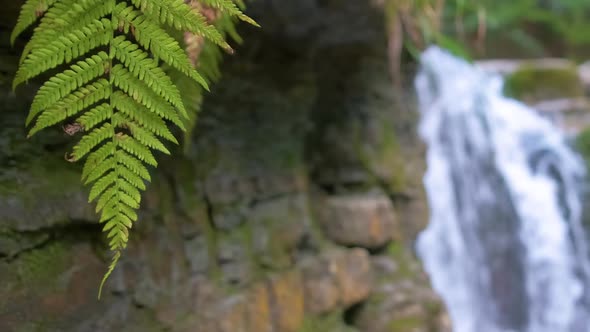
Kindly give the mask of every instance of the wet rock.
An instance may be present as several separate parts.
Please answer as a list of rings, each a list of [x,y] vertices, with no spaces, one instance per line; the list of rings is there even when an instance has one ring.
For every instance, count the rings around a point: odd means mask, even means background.
[[[223,235],[218,239],[217,252],[217,259],[222,279],[225,283],[235,285],[244,285],[253,279],[254,275],[253,265],[253,261],[249,247],[248,240],[244,234],[244,230],[238,230],[228,235]]]
[[[216,332],[249,332],[246,329],[246,308],[247,304],[243,295],[237,295],[225,299],[219,304],[215,318],[217,322],[218,328]]]
[[[187,258],[189,262],[191,271],[192,273],[199,274],[199,273],[203,274],[210,270],[214,263],[211,256],[209,252],[209,248],[206,236],[197,236],[193,238],[184,242],[184,249],[187,254]]]
[[[392,243],[382,254],[371,257],[371,264],[374,272],[373,287],[369,299],[362,304],[354,315],[354,325],[364,332],[428,332],[432,331],[443,332],[450,331],[447,314],[440,299],[429,286],[429,281],[416,260],[401,243]]]
[[[368,252],[362,249],[353,249],[345,254],[335,257],[334,261],[335,263],[333,270],[335,273],[336,281],[339,285],[341,292],[341,304],[346,307],[364,300],[370,294],[372,277],[371,268]]]
[[[273,331],[290,332],[295,332],[302,324],[304,317],[304,300],[303,283],[300,271],[294,270],[292,271],[278,275],[270,279],[268,283],[271,318],[273,325]]]
[[[319,220],[322,228],[327,237],[338,244],[350,246],[358,246],[366,248],[378,248],[388,243],[394,236],[396,232],[396,214],[390,201],[385,195],[362,195],[358,195],[334,196],[326,198],[321,207]]]
[[[341,250],[328,251],[316,259],[311,259],[302,263],[301,268],[303,275],[305,294],[305,308],[307,313],[314,314],[323,314],[339,308],[346,308],[367,298],[370,294],[373,276],[369,256],[366,250],[361,249]]]
[[[290,194],[277,198],[268,200],[258,203],[253,207],[251,212],[248,217],[248,222],[252,227],[252,248],[257,261],[262,266],[273,269],[284,269],[293,265],[294,259],[294,250],[303,237],[310,222],[309,210],[307,204],[307,195],[303,194]]]
[[[246,331],[267,332],[272,332],[271,310],[269,300],[268,288],[261,282],[250,288],[246,293],[246,300],[247,304],[246,311]]]
[[[4,256],[11,258],[22,251],[31,249],[44,243],[50,238],[50,235],[46,233],[29,233],[9,232],[11,231],[4,232],[0,231],[0,256]]]
[[[246,311],[247,305],[246,300],[243,294],[238,294],[222,296],[220,294],[210,302],[206,303],[206,306],[202,307],[199,312],[193,315],[198,316],[196,323],[192,328],[186,328],[183,330],[190,331],[221,332],[249,332],[246,328]]]
[[[422,332],[435,331],[439,332],[451,330],[445,329],[448,323],[445,320],[446,315],[442,307],[439,299],[432,293],[423,292],[424,285],[405,283],[398,286],[384,287],[380,287],[375,292],[367,303],[363,305],[355,318],[355,324],[361,331],[368,332]]]
[[[104,312],[108,305],[107,302],[96,302],[97,288],[106,265],[97,258],[89,244],[80,244],[72,246],[67,243],[53,242],[41,248],[23,253],[11,263],[0,262],[0,276],[2,276],[2,285],[0,285],[0,331],[17,331],[35,327],[39,330],[48,331],[58,331],[75,330],[81,324],[80,317],[86,317],[90,319],[97,313]],[[109,297],[110,303],[114,304],[113,299]]]
[[[336,268],[331,268],[331,263],[326,259],[321,258],[317,260],[310,259],[302,264],[302,271],[304,280],[305,294],[305,312],[312,314],[322,314],[333,310],[339,306],[340,302],[340,290],[339,286],[336,282],[334,274],[332,272]]]
[[[0,170],[0,223],[6,228],[16,231],[35,231],[64,225],[69,223],[73,220],[80,222],[92,221],[97,219],[94,209],[87,201],[87,194],[80,181],[80,173],[75,169],[60,166],[57,170],[43,169],[16,170],[18,169]],[[66,161],[60,160],[52,160],[61,163]]]

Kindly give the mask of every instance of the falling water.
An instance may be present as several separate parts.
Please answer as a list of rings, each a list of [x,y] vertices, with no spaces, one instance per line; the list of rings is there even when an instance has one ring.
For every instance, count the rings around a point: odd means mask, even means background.
[[[417,249],[435,289],[445,301],[456,332],[590,332],[589,277],[588,248],[581,222],[581,204],[577,189],[584,175],[583,163],[568,147],[559,131],[548,121],[524,104],[502,97],[502,79],[480,69],[437,48],[431,48],[422,55],[422,69],[416,81],[422,117],[419,131],[428,146],[428,170],[424,180],[431,210],[430,225],[418,238]]]

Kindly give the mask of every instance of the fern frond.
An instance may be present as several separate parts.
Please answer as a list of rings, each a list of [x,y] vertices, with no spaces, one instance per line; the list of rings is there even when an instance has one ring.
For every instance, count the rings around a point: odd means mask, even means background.
[[[34,29],[34,33],[32,37],[26,45],[21,56],[19,63],[23,61],[31,50],[31,46],[35,44],[33,40],[49,40],[47,37],[57,36],[60,30],[60,25],[59,18],[68,14],[70,8],[67,6],[72,6],[77,1],[73,0],[61,0],[57,1],[54,1],[55,3],[45,11],[41,17],[39,25]],[[45,38],[42,36],[45,35]]]
[[[141,199],[141,195],[138,189],[129,183],[124,180],[119,179],[119,187],[121,191],[119,194],[122,201],[131,208],[138,209]]]
[[[96,204],[95,211],[98,213],[102,211],[105,213],[108,209],[112,208],[117,209],[117,205],[116,207],[118,189],[116,185],[111,187],[101,194]]]
[[[120,212],[126,216],[127,216],[128,219],[133,222],[138,220],[138,216],[134,209],[130,208],[129,206],[121,205],[118,207],[120,208]],[[133,185],[136,187],[138,187],[134,184],[131,185]],[[143,189],[139,188],[141,189],[139,190],[145,190]]]
[[[160,140],[150,131],[141,126],[131,122],[132,123],[128,123],[129,128],[133,137],[142,144],[146,145],[152,149],[158,150],[166,154],[170,154],[170,152]]]
[[[111,87],[109,83],[106,79],[101,79],[83,87],[65,97],[59,102],[50,108],[42,112],[37,120],[35,126],[29,131],[29,137],[33,135],[40,130],[60,122],[71,116],[75,115],[95,103],[99,101],[110,97],[111,91]]]
[[[185,130],[184,124],[180,118],[178,113],[171,104],[158,95],[144,83],[128,72],[125,68],[120,65],[115,65],[112,70],[113,78],[113,84],[130,96],[137,102],[143,105],[151,112],[162,118],[171,122],[183,130]]]
[[[86,26],[90,25],[93,21],[99,20],[104,17],[112,11],[116,2],[115,0],[59,0],[53,7],[48,10],[46,14],[41,20],[39,26],[35,29],[35,33],[31,39],[26,45],[21,56],[20,62],[22,63],[31,50],[43,45],[48,41],[62,35],[81,29]]]
[[[94,152],[87,158],[83,168],[82,175],[82,180],[87,179],[88,175],[96,168],[99,163],[104,162],[107,158],[115,153],[116,149],[116,144],[112,141],[106,143]]]
[[[27,0],[22,7],[18,18],[17,23],[10,36],[11,44],[13,44],[18,36],[30,26],[52,6],[57,0]]]
[[[99,288],[98,297],[100,300],[102,292],[102,289],[105,283],[108,278],[112,273],[118,262],[121,256],[121,252],[122,251],[119,250],[115,251],[112,259],[107,271],[103,277],[100,284]]]
[[[232,34],[232,20],[239,19],[255,24],[232,0],[202,0],[224,18],[212,25],[201,12],[186,4],[184,0],[26,0],[11,37],[12,41],[36,21],[40,20],[22,54],[21,61],[13,82],[13,88],[50,70],[62,66],[68,66],[47,80],[37,92],[26,120],[30,137],[46,127],[73,120],[77,130],[82,130],[82,136],[67,159],[75,162],[86,158],[82,172],[82,181],[90,187],[88,199],[97,203],[95,209],[114,255],[100,286],[99,297],[105,282],[114,269],[127,245],[130,227],[139,219],[136,212],[141,202],[141,193],[151,179],[149,166],[158,166],[153,150],[171,154],[164,142],[179,143],[168,126],[172,123],[185,132],[187,118],[195,118],[196,112],[188,114],[184,102],[194,109],[204,90],[208,90],[208,83],[218,72],[216,64],[220,57],[220,48],[232,51],[224,37],[226,32]],[[211,62],[212,69],[196,67],[191,58],[163,24],[200,37],[205,46],[211,45],[211,52],[204,50],[203,63],[214,58]],[[181,96],[179,88],[164,69],[165,65],[196,83],[189,88],[183,87],[183,91],[198,91],[194,96]],[[72,135],[69,125],[65,130]],[[222,25],[230,22],[227,29]]]
[[[33,101],[26,123],[28,125],[32,119],[42,111],[55,103],[69,93],[92,80],[100,76],[105,74],[110,61],[107,53],[101,51],[97,54],[80,61],[73,65],[69,69],[57,74],[44,83],[37,93]]]
[[[142,163],[135,158],[125,152],[119,149],[116,154],[117,161],[126,167],[130,171],[135,174],[147,181],[151,181],[151,178],[147,169]]]
[[[113,110],[111,105],[107,103],[103,103],[86,112],[86,113],[77,119],[76,122],[82,125],[83,129],[87,131],[92,129],[103,122],[112,117],[113,113]]]
[[[113,157],[109,157],[95,164],[92,168],[88,173],[85,180],[84,184],[89,184],[101,177],[106,173],[111,170],[115,168],[116,164],[116,158]]]
[[[135,77],[142,81],[156,93],[181,111],[181,114],[187,114],[182,102],[178,89],[172,82],[170,78],[162,69],[154,59],[150,58],[148,53],[141,49],[138,45],[126,40],[124,36],[120,36],[112,40],[111,46],[115,56]]]
[[[128,7],[114,12],[119,21],[119,27],[127,34],[132,26],[134,36],[141,46],[150,50],[152,54],[191,78],[204,87],[208,89],[208,85],[204,78],[199,74],[191,64],[190,60],[177,41],[173,38],[159,25],[132,7]]]
[[[126,116],[129,119],[155,134],[172,142],[177,144],[178,142],[168,128],[164,120],[155,114],[146,110],[144,106],[136,102],[130,97],[117,91],[113,96],[112,101],[113,106]]]
[[[231,51],[231,46],[225,41],[223,37],[215,27],[208,24],[205,17],[199,11],[194,11],[191,7],[186,5],[183,0],[131,0],[131,2],[149,16],[178,30],[191,32],[202,36],[218,45],[224,49]]]
[[[113,171],[103,176],[97,181],[93,184],[91,189],[89,195],[88,201],[91,202],[99,195],[110,186],[114,184],[113,183],[116,179],[118,175],[116,172]]]
[[[198,1],[210,7],[215,8],[219,10],[224,13],[228,14],[230,16],[234,16],[243,21],[257,27],[261,26],[254,20],[248,16],[244,14],[240,8],[236,4],[233,0],[200,0]],[[190,0],[193,1],[197,0]]]
[[[99,128],[94,129],[92,132],[84,136],[80,141],[73,149],[73,154],[74,160],[79,160],[104,141],[111,138],[115,135],[115,131],[112,125],[108,123],[106,123]]]
[[[54,39],[43,47],[33,49],[26,59],[19,68],[13,83],[13,89],[21,83],[26,81],[48,70],[56,67],[61,64],[66,63],[79,56],[83,55],[101,45],[108,45],[112,37],[112,25],[109,19],[103,19],[99,21],[97,19],[91,24],[81,29]]]
[[[147,147],[143,145],[133,138],[127,135],[123,135],[117,139],[117,144],[124,150],[130,154],[135,156],[138,159],[152,166],[157,166],[157,162],[152,153]]]

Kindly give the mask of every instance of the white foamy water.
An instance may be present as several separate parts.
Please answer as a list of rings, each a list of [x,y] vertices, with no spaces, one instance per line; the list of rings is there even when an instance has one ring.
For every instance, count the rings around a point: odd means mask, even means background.
[[[581,223],[581,204],[577,189],[584,176],[584,167],[580,158],[565,144],[563,136],[551,123],[523,104],[503,97],[501,78],[484,72],[438,48],[429,48],[421,58],[422,68],[416,80],[421,112],[420,134],[428,146],[428,170],[424,180],[431,211],[429,227],[418,238],[417,249],[434,287],[444,300],[452,319],[455,332],[590,332],[590,307],[588,303],[588,279],[590,272],[587,241]]]

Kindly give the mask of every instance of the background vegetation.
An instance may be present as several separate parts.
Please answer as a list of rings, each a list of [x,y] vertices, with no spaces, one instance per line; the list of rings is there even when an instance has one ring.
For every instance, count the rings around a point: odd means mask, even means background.
[[[399,72],[401,63],[404,59],[415,58],[425,46],[434,43],[451,50],[458,54],[468,58],[477,57],[522,57],[565,56],[580,60],[590,53],[590,2],[586,0],[522,0],[506,1],[484,0],[379,0],[379,4],[383,6],[387,21],[390,57],[394,60],[392,71]]]

